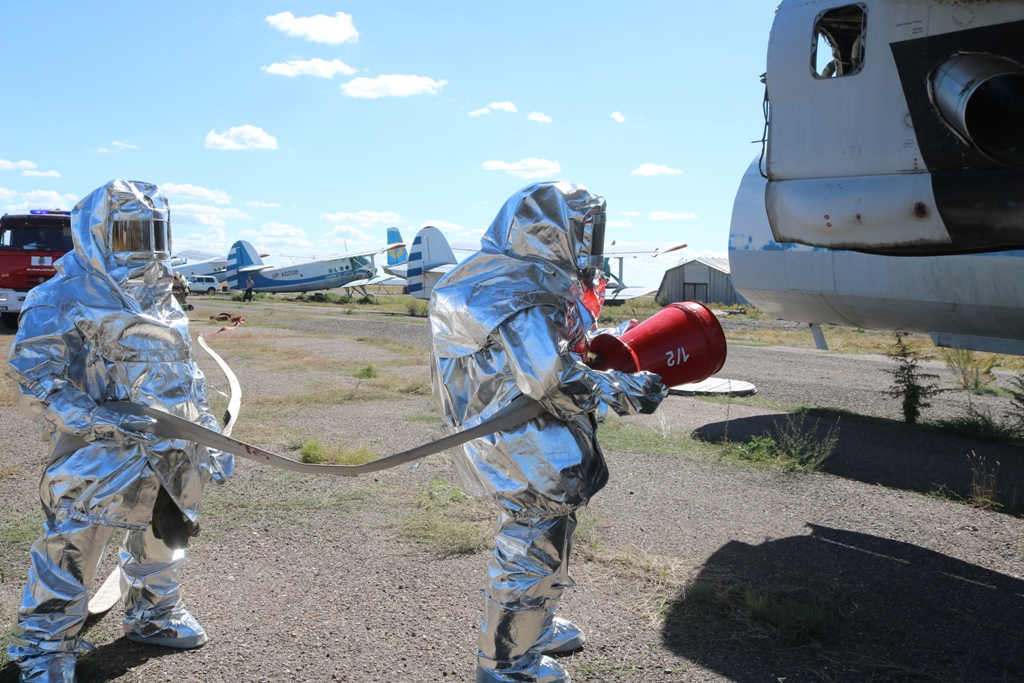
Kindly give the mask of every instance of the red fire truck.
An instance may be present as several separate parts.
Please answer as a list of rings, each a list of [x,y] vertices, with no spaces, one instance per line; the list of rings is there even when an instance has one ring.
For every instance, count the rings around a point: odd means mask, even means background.
[[[52,264],[73,247],[69,212],[54,210],[33,210],[26,215],[3,215],[0,219],[0,321],[9,328],[16,328],[19,314],[28,291],[37,284],[44,282],[57,273]]]

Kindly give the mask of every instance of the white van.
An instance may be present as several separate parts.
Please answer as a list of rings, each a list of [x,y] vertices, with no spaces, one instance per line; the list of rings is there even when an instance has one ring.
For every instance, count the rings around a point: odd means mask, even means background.
[[[217,292],[221,288],[218,279],[212,276],[198,275],[196,276],[191,276],[187,278],[188,285],[190,293],[203,293],[211,295]]]

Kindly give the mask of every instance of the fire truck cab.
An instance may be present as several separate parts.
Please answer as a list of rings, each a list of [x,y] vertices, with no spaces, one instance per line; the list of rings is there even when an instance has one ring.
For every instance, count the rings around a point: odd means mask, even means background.
[[[20,311],[29,290],[36,285],[44,282],[57,273],[52,264],[67,252],[73,249],[70,219],[70,212],[55,210],[32,210],[28,214],[10,215],[6,214],[0,217],[0,321],[9,328],[16,328]]]

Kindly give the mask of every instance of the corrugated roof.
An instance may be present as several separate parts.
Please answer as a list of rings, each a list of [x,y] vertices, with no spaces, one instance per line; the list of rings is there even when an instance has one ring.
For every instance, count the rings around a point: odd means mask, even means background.
[[[690,263],[697,262],[701,263],[721,272],[728,274],[730,273],[730,265],[727,258],[703,257],[698,257],[682,263],[669,270],[672,270],[682,267]]]

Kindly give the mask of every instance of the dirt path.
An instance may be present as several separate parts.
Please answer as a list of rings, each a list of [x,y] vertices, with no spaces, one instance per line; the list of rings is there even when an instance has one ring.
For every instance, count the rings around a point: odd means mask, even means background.
[[[902,426],[883,403],[865,403],[877,391],[879,359],[735,346],[727,369],[762,386],[761,396],[782,403],[800,403],[806,390],[817,404],[863,409],[872,419],[840,421],[840,444],[826,474],[783,474],[718,459],[715,447],[682,438],[696,428],[713,440],[728,424],[733,440],[769,428],[781,415],[767,404],[727,404],[670,396],[659,415],[629,420],[636,434],[668,435],[679,447],[670,455],[654,455],[646,440],[607,452],[612,480],[587,511],[573,563],[577,588],[567,593],[562,612],[587,630],[588,647],[564,660],[575,681],[1018,681],[1024,678],[1024,520],[911,492],[963,485],[971,473],[963,451],[975,450],[1001,462],[1001,487],[1022,484],[1023,449]],[[132,644],[121,637],[119,614],[113,612],[89,625],[84,636],[100,649],[80,662],[79,681],[470,681],[488,549],[449,556],[410,531],[408,521],[425,516],[487,534],[491,509],[458,499],[446,507],[429,494],[458,481],[449,456],[438,455],[416,465],[357,479],[307,477],[241,461],[234,481],[207,492],[202,536],[193,543],[185,579],[187,603],[212,636],[204,649],[182,653]],[[313,435],[327,446],[369,445],[383,455],[435,438],[438,424],[427,392],[422,322],[325,316],[313,306],[306,310],[247,307],[251,325],[209,338],[237,371],[246,395],[236,435],[280,452]],[[38,530],[37,484],[46,450],[33,427],[8,400],[0,403],[0,620],[13,620],[24,583],[29,542]],[[373,362],[381,378],[359,381],[353,371]],[[12,665],[0,666],[0,683],[17,680]],[[212,362],[203,361],[213,384],[223,389]],[[197,319],[219,307],[198,306]]]

